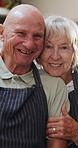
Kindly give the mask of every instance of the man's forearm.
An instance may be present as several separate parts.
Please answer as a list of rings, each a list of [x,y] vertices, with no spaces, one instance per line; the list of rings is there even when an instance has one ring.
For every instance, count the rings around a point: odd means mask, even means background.
[[[73,134],[72,132],[73,138],[72,139],[74,143],[78,146],[78,122],[74,121],[73,124]]]
[[[62,139],[58,140],[60,139],[57,139],[53,140],[47,140],[47,148],[67,148],[67,141],[65,140],[60,140]]]

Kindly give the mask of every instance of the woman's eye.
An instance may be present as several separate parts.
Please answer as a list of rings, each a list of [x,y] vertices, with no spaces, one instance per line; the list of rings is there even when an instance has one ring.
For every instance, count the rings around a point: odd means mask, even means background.
[[[65,50],[69,48],[65,46],[64,46],[59,48],[63,50]]]
[[[49,45],[45,45],[44,49],[45,48],[52,49],[52,46]]]

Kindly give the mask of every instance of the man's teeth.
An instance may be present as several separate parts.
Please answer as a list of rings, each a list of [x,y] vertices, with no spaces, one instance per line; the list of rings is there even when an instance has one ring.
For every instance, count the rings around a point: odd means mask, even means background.
[[[51,64],[51,66],[59,67],[61,64]]]
[[[25,51],[23,50],[18,50],[22,52],[21,53],[27,54],[31,54],[32,52]]]

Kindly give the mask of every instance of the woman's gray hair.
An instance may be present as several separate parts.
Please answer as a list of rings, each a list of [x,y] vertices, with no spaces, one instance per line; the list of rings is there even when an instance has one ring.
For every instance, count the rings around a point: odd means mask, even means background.
[[[47,39],[49,37],[53,37],[53,35],[58,35],[63,36],[63,35],[67,36],[67,37],[71,43],[73,47],[75,55],[74,59],[73,60],[72,68],[77,65],[78,65],[78,26],[73,20],[60,16],[52,15],[54,16],[49,16],[49,17],[45,19],[46,29],[46,34],[45,39]]]

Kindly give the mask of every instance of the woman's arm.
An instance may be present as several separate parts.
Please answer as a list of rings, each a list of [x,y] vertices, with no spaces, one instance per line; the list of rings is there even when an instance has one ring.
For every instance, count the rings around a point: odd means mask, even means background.
[[[65,140],[56,139],[52,140],[47,140],[47,148],[67,148],[67,141]]]
[[[53,138],[60,138],[68,140],[72,140],[78,147],[78,122],[77,122],[72,118],[71,117],[68,113],[67,114],[65,103],[62,107],[62,112],[63,116],[53,117],[49,118],[47,125],[47,128],[46,133],[48,137]],[[54,127],[56,129],[55,132],[52,132],[52,128]]]

